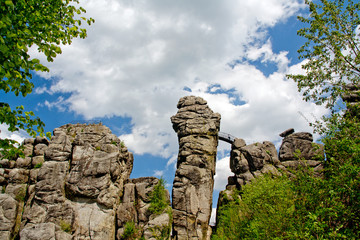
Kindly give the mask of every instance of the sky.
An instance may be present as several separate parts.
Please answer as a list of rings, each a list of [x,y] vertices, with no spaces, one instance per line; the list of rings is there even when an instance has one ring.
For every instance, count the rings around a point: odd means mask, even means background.
[[[6,101],[13,107],[23,104],[26,110],[31,110],[45,122],[47,132],[68,123],[101,122],[112,130],[134,154],[134,167],[131,177],[155,176],[164,178],[170,191],[175,172],[178,149],[178,140],[169,118],[177,113],[177,101],[183,96],[192,95],[203,97],[212,110],[221,114],[220,131],[242,138],[249,144],[256,142],[271,141],[279,148],[281,142],[280,133],[289,128],[294,128],[296,132],[304,131],[313,132],[309,124],[327,113],[324,108],[303,100],[294,82],[285,78],[288,73],[301,73],[301,64],[306,60],[298,59],[297,49],[306,41],[295,33],[302,26],[295,16],[308,14],[302,0],[196,0],[169,1],[165,0],[105,0],[101,1],[89,0],[79,2],[88,11],[84,16],[95,18],[95,23],[88,27],[88,37],[84,39],[75,39],[71,45],[62,47],[62,53],[51,63],[46,63],[46,59],[33,46],[30,50],[31,56],[39,59],[50,69],[50,73],[34,73],[33,80],[35,87],[32,93],[24,98],[0,92],[0,101]],[[220,190],[224,190],[230,172],[229,165],[230,144],[219,142],[214,192],[214,208]],[[5,125],[0,125],[0,138],[9,137],[21,141],[25,136],[23,132],[9,133]]]

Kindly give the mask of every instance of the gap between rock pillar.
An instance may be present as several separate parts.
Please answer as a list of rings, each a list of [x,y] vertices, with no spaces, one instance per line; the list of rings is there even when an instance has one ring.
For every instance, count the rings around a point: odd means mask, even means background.
[[[179,147],[179,151],[177,163],[177,169],[175,175],[172,192],[173,222],[173,234],[172,239],[210,239],[211,229],[208,224],[211,215],[212,205],[212,198],[218,140],[218,134],[220,126],[221,115],[213,112],[208,106],[206,101],[199,97],[191,96],[187,96],[180,99],[177,106],[178,110],[177,114],[171,117],[173,128],[178,135]]]

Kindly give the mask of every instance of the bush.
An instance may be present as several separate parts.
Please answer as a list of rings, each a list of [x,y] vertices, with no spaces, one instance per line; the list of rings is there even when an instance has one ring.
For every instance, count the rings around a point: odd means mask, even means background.
[[[211,238],[216,239],[357,239],[360,234],[360,146],[360,122],[356,119],[342,119],[327,134],[322,140],[325,145],[326,157],[322,177],[315,177],[311,168],[301,167],[294,172],[294,177],[290,180],[286,176],[273,178],[266,175],[245,186],[241,192],[242,200],[233,201],[220,208],[216,232]]]
[[[155,185],[150,197],[150,204],[149,211],[153,214],[161,214],[169,204],[167,198],[165,186],[165,180],[161,178],[158,183],[158,184]]]
[[[126,223],[124,227],[124,232],[122,236],[121,235],[121,239],[128,240],[132,240],[139,239],[140,236],[138,235],[141,235],[141,231],[136,227],[134,222],[130,221]]]
[[[212,239],[272,239],[286,237],[288,231],[293,228],[291,219],[294,218],[295,208],[295,196],[290,187],[291,181],[286,177],[280,177],[272,178],[269,174],[262,177],[258,178],[250,184],[243,187],[242,195],[242,199],[236,198],[235,201],[230,201],[219,209],[219,216],[215,234],[213,234]]]

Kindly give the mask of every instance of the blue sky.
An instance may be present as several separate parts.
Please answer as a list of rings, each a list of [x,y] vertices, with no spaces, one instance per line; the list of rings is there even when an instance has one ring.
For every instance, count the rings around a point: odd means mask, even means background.
[[[0,98],[13,106],[24,105],[26,109],[34,111],[46,124],[46,132],[65,124],[88,121],[100,121],[120,137],[134,154],[135,159],[132,177],[151,176],[163,176],[171,186],[174,175],[178,148],[176,135],[171,126],[170,117],[176,113],[179,98],[186,95],[195,95],[203,97],[214,111],[222,115],[221,130],[246,140],[248,144],[258,141],[270,140],[279,146],[281,140],[278,134],[291,126],[297,131],[313,131],[301,114],[311,121],[327,112],[324,108],[303,101],[294,82],[285,78],[285,74],[301,72],[301,64],[296,51],[305,40],[295,35],[301,24],[295,19],[298,14],[306,14],[306,9],[301,0],[259,0],[197,1],[185,0],[181,1],[149,0],[130,1],[108,0],[100,1],[88,0],[79,2],[96,21],[88,30],[88,39],[75,39],[71,45],[62,47],[63,53],[57,57],[53,63],[47,63],[51,73],[36,73],[33,79],[35,86],[33,93],[24,98],[1,93]],[[228,159],[230,145],[219,142],[215,194],[225,186],[229,174]],[[5,126],[1,126],[1,137],[11,137],[17,139],[24,137],[23,133],[8,133]],[[33,46],[30,50],[32,56],[39,58],[45,63],[45,59]]]

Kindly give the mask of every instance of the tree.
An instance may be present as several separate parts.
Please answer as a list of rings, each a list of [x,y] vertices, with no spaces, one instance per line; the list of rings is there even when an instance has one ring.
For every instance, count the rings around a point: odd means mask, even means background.
[[[31,82],[33,71],[49,71],[49,69],[41,63],[39,59],[33,58],[29,55],[29,48],[33,46],[47,57],[47,61],[52,62],[57,55],[61,53],[60,45],[71,44],[73,38],[85,38],[87,35],[86,29],[79,27],[84,20],[89,25],[95,21],[91,18],[87,18],[78,16],[86,12],[84,8],[75,6],[79,3],[79,0],[49,0],[45,1],[33,0],[1,0],[0,5],[0,32],[1,36],[0,41],[0,91],[7,93],[13,92],[18,97],[20,93],[23,97],[32,92],[34,84]],[[37,133],[44,134],[44,123],[30,111],[25,112],[23,106],[19,106],[14,110],[5,102],[0,102],[0,124],[4,124],[8,125],[8,130],[12,132],[22,129],[27,131],[33,138]],[[0,147],[3,157],[10,157],[16,153],[14,145],[15,141],[7,139],[0,139]]]
[[[289,75],[287,76],[297,82],[299,91],[302,91],[305,100],[312,100],[318,104],[324,104],[335,113],[339,111],[338,99],[346,92],[345,85],[349,83],[358,84],[360,76],[360,20],[359,16],[360,8],[358,1],[346,0],[318,0],[314,1],[306,0],[305,1],[309,8],[311,14],[307,17],[297,17],[301,21],[309,26],[298,30],[298,35],[305,37],[307,41],[298,51],[301,58],[308,60],[302,67],[306,72],[305,74]]]

